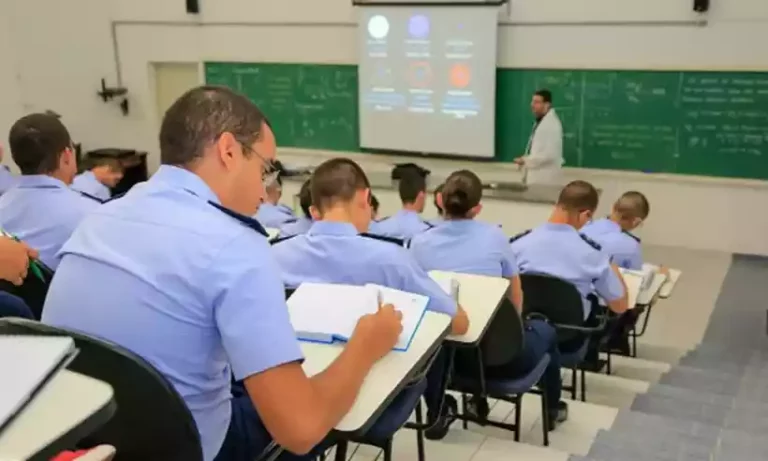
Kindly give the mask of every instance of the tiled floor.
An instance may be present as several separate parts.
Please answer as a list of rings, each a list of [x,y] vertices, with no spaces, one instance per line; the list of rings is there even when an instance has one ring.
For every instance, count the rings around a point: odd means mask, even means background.
[[[586,454],[598,431],[611,426],[619,408],[629,407],[636,395],[643,393],[688,350],[694,347],[701,340],[730,261],[730,254],[701,252],[671,248],[646,248],[645,258],[650,261],[681,269],[684,273],[672,297],[661,301],[654,308],[647,332],[639,341],[638,359],[614,357],[612,376],[591,373],[587,374],[587,403],[569,401],[569,420],[550,435],[550,447],[541,446],[542,437],[539,396],[528,395],[524,398],[522,414],[523,428],[520,442],[514,442],[513,433],[499,429],[470,424],[468,430],[463,430],[460,423],[455,423],[445,440],[437,442],[426,441],[426,459],[433,461],[495,461],[510,460],[533,461],[566,461],[571,454],[580,455]],[[417,460],[415,432],[405,429],[396,434],[393,459],[398,460]],[[350,450],[350,458],[359,461],[382,459],[379,450],[361,445],[356,451],[354,445]],[[491,418],[510,421],[514,416],[512,406],[504,402],[492,401]],[[569,380],[569,371],[564,369],[564,379]]]

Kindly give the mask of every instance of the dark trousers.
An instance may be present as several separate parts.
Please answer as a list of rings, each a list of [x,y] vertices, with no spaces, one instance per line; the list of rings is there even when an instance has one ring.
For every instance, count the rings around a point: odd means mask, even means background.
[[[490,379],[503,379],[518,378],[532,371],[546,354],[550,354],[550,362],[538,384],[547,397],[550,413],[556,413],[557,405],[561,398],[562,386],[560,373],[561,363],[556,330],[544,320],[529,320],[525,323],[524,340],[524,348],[516,358],[507,364],[486,368],[486,377]]]
[[[272,438],[264,426],[249,397],[242,384],[234,383],[232,387],[232,413],[230,425],[224,443],[214,461],[253,461],[272,443]],[[286,451],[277,459],[284,461],[313,460],[316,456],[334,443],[330,437],[320,443],[310,454],[299,456]]]
[[[424,395],[425,402],[427,409],[427,421],[434,421],[439,415],[446,385],[448,362],[450,354],[446,348],[442,348],[439,352],[427,374],[427,386]]]
[[[4,291],[0,291],[0,317],[19,317],[29,319],[34,319],[32,312],[25,302],[20,298]]]

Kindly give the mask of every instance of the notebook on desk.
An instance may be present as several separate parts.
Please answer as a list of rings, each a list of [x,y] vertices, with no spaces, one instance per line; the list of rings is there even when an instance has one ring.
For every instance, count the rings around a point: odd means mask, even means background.
[[[429,297],[372,284],[362,286],[316,283],[302,283],[287,300],[291,322],[299,340],[327,343],[344,342],[349,340],[360,318],[365,315],[375,313],[379,307],[379,301],[383,304],[391,304],[402,313],[402,321],[403,329],[394,350],[399,351],[407,351],[425,313],[429,301]]]
[[[659,291],[659,296],[662,298],[666,298],[670,296],[682,273],[680,270],[668,268],[669,276],[666,282],[664,283]],[[656,272],[661,268],[657,265],[648,263],[644,263],[643,267]]]
[[[10,424],[15,416],[19,414],[34,397],[61,369],[65,368],[76,354],[75,344],[72,338],[63,337],[15,336],[0,336],[0,370],[2,370],[2,392],[0,392],[0,431]]]
[[[630,309],[635,307],[637,303],[639,295],[643,288],[644,277],[644,273],[640,271],[625,269],[621,268],[620,271],[627,287],[628,295],[628,305]]]

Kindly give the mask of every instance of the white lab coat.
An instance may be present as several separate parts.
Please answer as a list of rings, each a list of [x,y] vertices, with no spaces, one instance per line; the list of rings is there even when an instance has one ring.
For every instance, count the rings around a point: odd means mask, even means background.
[[[523,182],[528,185],[537,184],[562,186],[562,166],[564,162],[562,150],[563,140],[563,132],[561,123],[555,109],[551,108],[531,133],[524,158],[523,173]]]

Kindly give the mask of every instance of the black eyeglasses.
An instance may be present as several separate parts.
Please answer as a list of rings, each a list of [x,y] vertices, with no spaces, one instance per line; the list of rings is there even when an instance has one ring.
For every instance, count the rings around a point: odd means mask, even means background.
[[[255,150],[245,144],[246,143],[240,143],[244,150],[246,150],[252,153],[258,157],[263,163],[262,180],[264,184],[270,184],[277,180],[280,173],[280,171],[277,165],[274,160],[268,160],[263,156]]]

